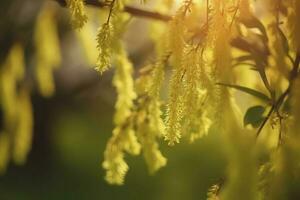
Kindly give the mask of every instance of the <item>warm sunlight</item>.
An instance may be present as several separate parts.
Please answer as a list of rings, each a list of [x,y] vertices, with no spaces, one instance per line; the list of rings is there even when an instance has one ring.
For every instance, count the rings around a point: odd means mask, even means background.
[[[124,200],[204,200],[295,200],[300,199],[300,55],[300,0],[85,0],[11,0],[0,2],[0,200],[91,200],[95,199]]]

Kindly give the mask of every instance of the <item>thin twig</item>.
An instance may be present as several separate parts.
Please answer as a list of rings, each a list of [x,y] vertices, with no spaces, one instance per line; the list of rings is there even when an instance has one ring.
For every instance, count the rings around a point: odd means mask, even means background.
[[[275,109],[275,106],[272,106],[266,117],[260,126],[256,134],[256,138],[258,138],[261,132],[270,118],[272,114]]]
[[[290,93],[291,89],[292,89],[294,80],[297,78],[299,69],[300,57],[300,52],[297,52],[297,53],[293,67],[293,68],[290,73],[289,84],[288,88],[285,91],[278,99],[272,106],[267,116],[259,128],[257,132],[256,137],[257,138],[260,134],[265,125],[270,118],[274,111],[278,112],[279,114],[279,111],[286,98]]]
[[[125,5],[124,10],[124,12],[126,12],[134,16],[142,17],[146,18],[155,19],[153,20],[168,21],[172,19],[172,17],[171,16],[163,14],[160,13],[155,11],[151,11],[143,9]],[[100,8],[105,8],[109,7],[110,4],[105,3],[97,0],[85,0],[85,4],[89,6],[92,6]],[[66,1],[64,0],[52,0],[58,2],[60,5],[65,6],[66,6]]]
[[[229,27],[230,27],[230,31],[234,22],[239,9],[240,1],[240,0],[237,2],[237,5],[235,9],[233,17]]]
[[[112,0],[111,5],[110,3],[110,8],[109,13],[106,24],[109,25],[110,19],[113,13],[114,5],[115,7],[115,1],[117,0]]]
[[[206,1],[206,7],[207,5],[206,10],[206,22],[208,25],[209,21],[209,0]]]

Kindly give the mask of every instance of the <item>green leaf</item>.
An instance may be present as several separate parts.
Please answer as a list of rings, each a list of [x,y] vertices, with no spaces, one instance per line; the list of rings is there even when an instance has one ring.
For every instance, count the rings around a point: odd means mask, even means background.
[[[249,55],[245,55],[237,57],[234,59],[238,62],[253,61],[254,59],[252,55],[251,54]]]
[[[249,108],[246,112],[244,118],[244,126],[250,125],[255,128],[259,127],[261,123],[262,123],[265,118],[264,115],[266,108],[262,106],[258,105],[259,106],[254,106]]]
[[[267,37],[267,33],[263,23],[257,18],[253,16],[251,16],[251,17],[243,19],[240,21],[248,28],[255,28],[259,29],[262,35],[264,40],[267,41],[268,41]]]
[[[281,29],[281,28],[278,27],[278,29],[283,45],[283,47],[285,51],[286,55],[288,55],[290,47],[289,48],[289,43],[287,38],[286,37],[284,33]]]
[[[216,83],[219,85],[232,88],[236,89],[243,92],[260,99],[267,103],[271,102],[271,99],[265,94],[259,91],[246,87],[237,85],[221,83]]]

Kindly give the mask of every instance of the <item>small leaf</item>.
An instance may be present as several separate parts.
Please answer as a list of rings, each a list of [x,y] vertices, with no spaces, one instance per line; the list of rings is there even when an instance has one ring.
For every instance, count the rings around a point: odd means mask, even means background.
[[[249,55],[245,55],[237,57],[234,59],[238,62],[241,62],[250,61],[254,60],[253,56],[251,54]]]
[[[265,119],[264,115],[265,109],[266,111],[265,107],[258,105],[259,106],[254,106],[249,108],[246,112],[244,118],[244,126],[250,125],[255,128],[259,127],[263,120]]]
[[[255,28],[259,29],[263,37],[263,40],[268,41],[267,37],[267,33],[265,28],[262,22],[257,18],[253,16],[252,17],[246,18],[240,21],[248,28]]]
[[[236,85],[231,84],[217,83],[219,85],[227,87],[233,88],[248,94],[252,96],[256,97],[268,103],[272,101],[271,100],[268,96],[261,92],[247,87]]]
[[[289,46],[288,40],[285,35],[283,31],[278,27],[278,30],[283,44],[283,48],[286,54],[287,55],[288,55],[290,47]]]

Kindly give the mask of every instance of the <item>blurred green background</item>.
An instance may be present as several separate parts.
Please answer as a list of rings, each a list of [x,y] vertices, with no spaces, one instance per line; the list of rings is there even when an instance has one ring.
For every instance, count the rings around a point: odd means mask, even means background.
[[[50,100],[40,99],[34,105],[40,104],[40,108],[35,108],[35,115],[36,121],[34,143],[27,162],[23,167],[11,165],[5,175],[0,178],[0,200],[26,200],[24,199],[37,200],[68,199],[72,200],[95,199],[174,199],[205,199],[208,188],[213,184],[217,182],[224,172],[224,164],[221,146],[218,142],[218,134],[212,133],[191,145],[185,141],[174,147],[169,147],[162,142],[162,152],[168,157],[168,164],[153,176],[150,176],[142,157],[126,157],[130,167],[124,186],[110,186],[104,180],[104,171],[101,167],[105,145],[112,131],[112,122],[113,106],[102,101],[98,101],[98,110],[91,109],[92,107],[82,103],[82,98],[70,99],[63,100],[56,97]]]

